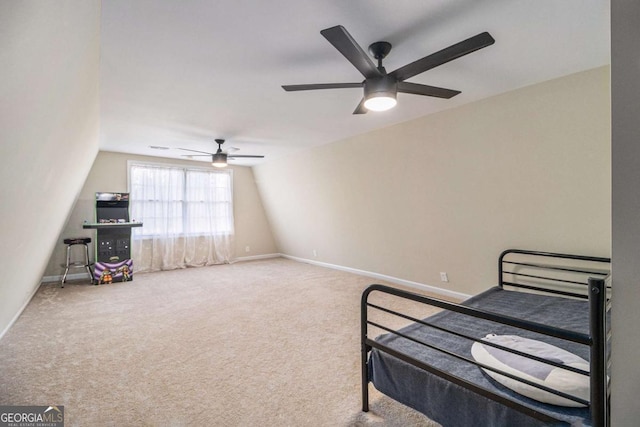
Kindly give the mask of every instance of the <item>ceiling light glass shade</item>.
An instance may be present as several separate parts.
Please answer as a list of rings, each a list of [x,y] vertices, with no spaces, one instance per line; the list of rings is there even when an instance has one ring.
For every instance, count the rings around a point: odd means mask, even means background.
[[[397,83],[394,79],[387,75],[384,76],[365,80],[364,85],[364,107],[372,111],[384,111],[393,108],[397,103]]]
[[[222,168],[227,166],[227,158],[226,154],[222,153],[217,153],[212,156],[213,157],[212,162],[212,166],[219,168]]]
[[[390,109],[394,107],[397,103],[397,99],[389,94],[379,93],[381,94],[375,94],[371,96],[365,100],[364,105],[368,110],[377,111],[385,111]]]

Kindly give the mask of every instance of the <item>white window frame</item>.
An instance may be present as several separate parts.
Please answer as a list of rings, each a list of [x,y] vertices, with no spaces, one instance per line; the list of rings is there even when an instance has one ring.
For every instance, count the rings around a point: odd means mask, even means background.
[[[231,207],[232,211],[232,221],[235,213],[234,207],[233,186],[233,169],[214,170],[209,167],[196,166],[159,162],[154,162],[131,160],[127,160],[127,184],[128,192],[131,193],[131,170],[132,166],[149,166],[170,169],[180,169],[186,175],[187,171],[203,171],[211,173],[228,174],[230,178]],[[144,239],[160,237],[160,235],[152,233],[144,233],[144,223],[141,228],[133,229],[138,232],[132,233],[132,238],[137,239]],[[187,228],[184,223],[186,217],[185,213],[187,208],[186,193],[186,177],[185,175],[184,186],[184,196],[182,202],[183,217],[183,230]],[[211,233],[206,232],[183,233],[178,234],[185,237],[211,235]],[[218,232],[213,235],[222,235],[231,233],[235,230]],[[143,221],[143,218],[132,218],[132,220]]]

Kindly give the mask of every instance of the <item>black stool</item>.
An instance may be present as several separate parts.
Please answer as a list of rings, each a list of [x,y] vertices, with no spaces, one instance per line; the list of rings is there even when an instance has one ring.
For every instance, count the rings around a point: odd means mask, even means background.
[[[86,268],[90,278],[91,283],[93,283],[93,275],[90,267],[92,263],[90,262],[88,245],[91,241],[91,238],[85,237],[78,238],[67,238],[62,241],[67,245],[66,254],[66,264],[64,264],[65,270],[60,287],[64,287],[68,272],[70,268]],[[71,248],[75,245],[84,245],[84,260],[72,261],[71,258]]]

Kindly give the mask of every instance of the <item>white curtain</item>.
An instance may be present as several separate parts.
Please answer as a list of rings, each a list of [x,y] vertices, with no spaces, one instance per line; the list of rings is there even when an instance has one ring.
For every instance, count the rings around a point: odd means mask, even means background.
[[[129,167],[130,201],[130,216],[132,220],[143,221],[143,227],[132,229],[132,256],[135,271],[139,272],[165,270],[188,267],[227,263],[232,261],[234,244],[233,240],[234,234],[232,188],[232,174],[230,170],[218,171],[133,163]]]

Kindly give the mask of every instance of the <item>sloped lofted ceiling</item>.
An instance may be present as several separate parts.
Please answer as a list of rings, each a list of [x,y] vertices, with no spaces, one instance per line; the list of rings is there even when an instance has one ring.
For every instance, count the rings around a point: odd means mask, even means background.
[[[184,159],[179,147],[203,151],[215,150],[214,138],[227,138],[225,148],[238,147],[237,154],[264,154],[265,160],[246,159],[235,164],[253,165],[311,146],[328,143],[547,80],[610,63],[609,0],[396,0],[273,0],[269,1],[247,0],[110,0],[102,2],[101,69],[101,150]],[[386,40],[394,46],[384,63],[388,72],[486,30],[496,39],[495,44],[409,79],[413,82],[459,90],[463,93],[449,100],[402,94],[398,95],[398,107],[386,112],[351,115],[362,96],[361,88],[286,93],[280,86],[286,84],[357,82],[364,78],[321,34],[320,30],[337,25],[344,26],[364,50],[375,41]],[[169,147],[161,151],[149,146]]]

